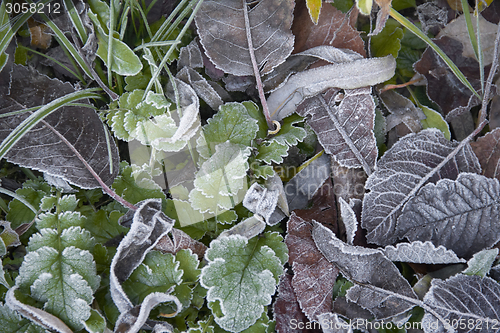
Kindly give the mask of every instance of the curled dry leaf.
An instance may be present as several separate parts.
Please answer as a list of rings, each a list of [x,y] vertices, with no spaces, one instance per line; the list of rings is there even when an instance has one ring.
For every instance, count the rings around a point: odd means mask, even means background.
[[[482,174],[488,177],[493,178],[500,180],[500,128],[493,129],[494,130],[482,137],[478,138],[476,142],[471,143],[471,147],[478,158],[482,168]]]
[[[225,72],[239,76],[254,75],[250,53],[254,51],[257,64],[261,74],[266,74],[285,60],[290,54],[293,48],[294,38],[290,30],[293,16],[294,0],[261,0],[252,8],[247,8],[248,4],[246,0],[232,0],[226,1],[206,0],[202,5],[195,19],[201,43],[207,55],[214,64]],[[253,47],[248,46],[250,38]],[[248,19],[249,27],[245,26]]]
[[[82,188],[97,188],[101,186],[87,168],[82,160],[109,186],[117,175],[119,162],[118,151],[114,141],[105,139],[110,135],[93,109],[80,106],[64,106],[49,115],[17,142],[15,146],[7,153],[6,158],[9,162],[57,176],[61,177],[67,181]],[[5,68],[0,74],[0,113],[4,114],[10,112],[43,105],[76,91],[72,85],[43,75],[34,69],[14,64],[12,72]],[[2,119],[0,123],[0,141],[2,141],[32,113],[22,112]],[[113,166],[111,169],[109,156],[111,156]],[[108,152],[107,141],[109,141],[110,149]]]
[[[302,116],[311,116],[308,122],[317,135],[319,141],[327,153],[333,156],[340,165],[350,168],[357,168],[362,167],[368,175],[372,173],[378,153],[375,136],[373,131],[375,115],[375,104],[371,95],[371,87],[367,87],[351,90],[346,90],[345,95],[332,88],[323,94],[319,94],[305,101],[297,111]],[[339,99],[341,103],[337,106]]]
[[[317,320],[320,314],[331,311],[332,305],[332,301],[333,285],[338,274],[338,270],[331,262],[330,264],[316,247],[311,235],[312,227],[311,223],[303,219],[292,212],[289,220],[287,226],[288,233],[285,239],[289,252],[289,262],[292,266],[294,273],[292,280],[292,285],[300,305],[303,311],[310,320]]]
[[[394,144],[392,148],[386,152],[378,162],[376,171],[370,175],[366,183],[366,188],[371,191],[365,195],[363,200],[362,227],[368,230],[367,238],[368,242],[380,245],[391,245],[397,240],[396,229],[396,222],[405,203],[414,196],[425,183],[434,182],[443,178],[455,179],[460,172],[471,172],[478,173],[482,170],[468,143],[455,155],[449,156],[459,144],[445,139],[441,131],[434,129],[427,129],[418,133],[407,135]],[[441,167],[437,168],[441,163],[446,163]]]
[[[203,258],[205,252],[207,247],[202,243],[193,239],[187,234],[181,230],[172,227],[171,235],[172,233],[172,237],[165,235],[160,239],[154,249],[164,253],[168,253],[175,254],[179,251],[183,249],[191,249],[193,253],[197,255],[199,259]]]
[[[383,249],[385,256],[392,261],[426,264],[448,264],[465,262],[465,260],[458,258],[456,254],[451,250],[446,249],[444,246],[440,246],[436,247],[432,242],[428,241],[424,242],[418,241],[414,241],[410,243],[399,243],[396,247],[392,246],[388,246]]]

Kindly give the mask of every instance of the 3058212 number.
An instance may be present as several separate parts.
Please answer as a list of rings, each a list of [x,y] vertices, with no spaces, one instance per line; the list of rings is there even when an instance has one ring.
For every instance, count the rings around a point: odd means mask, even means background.
[[[22,3],[15,2],[17,3],[5,3],[5,9],[8,14],[23,14],[30,13],[34,14],[38,13],[39,14],[46,13],[61,14],[61,4],[56,2],[57,3],[49,3],[45,4],[41,3]]]

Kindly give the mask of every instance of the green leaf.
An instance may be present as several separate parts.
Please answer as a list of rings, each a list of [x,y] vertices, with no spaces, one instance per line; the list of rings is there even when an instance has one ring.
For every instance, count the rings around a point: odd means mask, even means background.
[[[391,54],[394,58],[398,58],[398,53],[401,47],[401,40],[403,39],[404,33],[400,26],[398,22],[392,19],[388,19],[383,30],[379,34],[372,36],[371,43],[372,55],[375,57],[383,57]]]
[[[239,332],[253,325],[261,316],[265,309],[265,306],[271,304],[271,297],[275,291],[279,276],[282,272],[282,263],[273,250],[266,244],[269,242],[274,245],[274,240],[267,237],[271,235],[267,232],[262,238],[256,237],[249,240],[239,235],[233,235],[212,241],[205,256],[209,264],[202,269],[201,284],[208,289],[207,300],[211,309],[217,310],[217,303],[220,303],[221,315],[215,318],[216,322],[224,329],[233,332]]]
[[[125,85],[124,89],[130,92],[139,89],[144,90],[147,86],[151,79],[151,74],[150,69],[151,68],[147,67],[142,71],[134,76],[129,76],[125,77],[126,87]]]
[[[16,190],[16,194],[22,197],[35,208],[39,207],[42,199],[45,195],[49,194],[51,190],[50,186],[40,177],[36,180],[29,180],[23,183],[23,188]],[[30,223],[35,218],[35,214],[22,203],[18,200],[12,200],[9,204],[9,212],[6,216],[6,220],[12,223],[12,228],[16,228],[23,223]]]
[[[314,24],[317,24],[318,22],[319,17],[322,5],[322,0],[306,0],[306,5],[308,9],[311,19]]]
[[[93,309],[91,309],[91,315],[90,317],[84,324],[86,330],[91,333],[100,333],[105,331],[106,327],[106,321],[104,317],[97,311]]]
[[[370,15],[372,7],[373,1],[374,0],[356,0],[356,5],[358,9],[359,9],[361,14],[366,15]]]
[[[391,5],[394,9],[398,11],[409,8],[416,7],[416,1],[414,0],[392,0]]]
[[[273,141],[270,143],[265,143],[259,146],[258,153],[256,157],[257,160],[264,162],[267,164],[277,163],[279,164],[283,162],[283,157],[287,157],[288,153],[289,146],[285,144],[281,144],[281,143],[277,141]]]
[[[87,218],[85,225],[85,227],[92,235],[97,243],[102,243],[102,244],[119,235],[126,233],[128,229],[122,226],[118,223],[118,219],[124,214],[122,212],[116,211],[107,212],[101,209],[86,216]]]
[[[300,127],[294,126],[296,124],[302,123],[304,120],[304,118],[295,113],[287,117],[282,120],[283,123],[280,130],[277,134],[268,141],[272,143],[272,142],[276,141],[283,145],[294,146],[298,144],[298,142],[302,142],[307,135],[306,130]]]
[[[112,186],[116,193],[132,204],[135,204],[143,200],[150,198],[156,198],[165,199],[165,195],[159,186],[152,180],[147,178],[135,179],[132,173],[132,167],[125,162],[120,162],[120,175],[115,180]]]
[[[405,76],[410,78],[414,75],[413,64],[421,58],[422,53],[421,51],[412,49],[403,44],[399,52],[398,58],[396,59],[397,67],[401,74]]]
[[[261,165],[258,163],[253,162],[250,166],[254,176],[258,178],[268,179],[266,178],[271,177],[275,174],[273,167],[268,165]]]
[[[28,320],[23,318],[16,312],[12,310],[6,305],[0,303],[0,326],[4,332],[21,333],[49,333],[48,331],[32,323]]]
[[[96,274],[96,270],[92,255],[87,251],[72,247],[65,248],[62,252],[50,247],[43,247],[36,251],[27,254],[21,267],[16,283],[22,291],[39,301],[45,303],[44,310],[55,315],[76,330],[83,328],[82,321],[86,321],[90,316],[90,305],[93,299],[93,293],[99,285],[100,278]]]
[[[233,144],[240,144],[246,146],[250,146],[252,141],[256,136],[258,129],[259,131],[258,121],[256,120],[248,114],[248,110],[256,108],[255,104],[249,102],[244,103],[227,103],[219,107],[219,110],[212,118],[207,121],[207,125],[203,126],[203,132],[205,139],[209,145],[212,155],[214,152],[214,148],[216,144],[224,143],[228,141]]]
[[[499,248],[495,248],[490,250],[483,250],[473,255],[473,257],[467,262],[468,268],[461,273],[469,275],[477,275],[483,277],[487,275],[491,268],[499,252]]]
[[[143,66],[139,58],[128,46],[128,45],[121,41],[113,34],[112,41],[112,59],[111,70],[119,75],[126,76],[135,75],[139,73]],[[108,59],[109,37],[102,27],[96,15],[91,10],[87,13],[97,27],[96,32],[99,47],[96,53],[97,55],[106,65],[109,69]]]
[[[195,323],[189,323],[189,328],[187,332],[188,333],[214,333],[214,327],[209,323],[212,321],[206,320],[200,320]]]
[[[250,154],[250,148],[241,149],[239,145],[228,142],[216,145],[214,154],[206,161],[202,165],[196,176],[194,183],[195,187],[189,194],[189,198],[194,207],[203,213],[207,212],[218,215],[220,213],[233,207],[240,202],[238,197],[241,191],[246,185],[246,173],[249,167],[247,161]]]
[[[436,128],[440,130],[444,135],[446,139],[451,140],[451,134],[448,123],[444,119],[440,113],[426,106],[422,105],[420,107],[426,116],[426,119],[419,120],[422,125],[423,129],[430,128]]]
[[[257,138],[261,138],[262,139],[266,137],[267,135],[268,127],[267,122],[263,113],[255,103],[250,101],[245,101],[247,102],[242,102],[242,103],[245,107],[248,113],[253,119],[257,120],[257,122],[259,129],[257,133]]]
[[[379,108],[376,108],[375,113],[374,133],[376,138],[377,143],[377,147],[385,143],[386,137],[386,122],[385,118]]]

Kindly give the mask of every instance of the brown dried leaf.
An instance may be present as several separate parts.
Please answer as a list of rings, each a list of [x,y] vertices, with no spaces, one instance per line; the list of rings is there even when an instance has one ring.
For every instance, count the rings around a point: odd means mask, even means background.
[[[375,0],[375,1],[380,8],[380,9],[377,15],[377,20],[375,30],[370,34],[372,35],[376,35],[382,31],[389,16],[390,12],[391,4],[392,0]]]
[[[488,177],[492,178],[496,178],[500,181],[500,128],[496,128],[496,129],[492,131],[484,136],[477,139],[477,141],[470,144],[480,163],[482,168],[482,174]]]
[[[202,243],[193,239],[186,233],[178,229],[172,228],[171,235],[172,233],[172,237],[169,237],[169,235],[164,235],[158,242],[154,249],[160,251],[164,253],[168,253],[175,254],[179,251],[185,249],[191,249],[193,253],[197,255],[199,259],[203,258],[207,247]]]
[[[195,18],[200,39],[206,54],[215,65],[227,73],[239,76],[254,75],[250,53],[249,43],[247,37],[251,39],[256,62],[262,75],[266,74],[283,62],[290,54],[293,48],[294,38],[290,30],[293,17],[294,0],[260,0],[253,8],[244,8],[243,5],[248,6],[248,2],[244,0],[205,0]],[[245,13],[248,13],[249,28],[251,36],[247,36]]]
[[[289,333],[296,332],[290,324],[295,321],[298,323],[304,323],[308,321],[305,315],[301,310],[294,291],[292,287],[292,275],[286,274],[281,275],[278,290],[278,297],[273,306],[273,310],[276,322],[276,331],[280,333]],[[307,333],[314,332],[311,330],[305,329],[301,332]]]
[[[333,264],[328,262],[317,248],[312,238],[312,225],[308,222],[292,212],[291,216],[287,224],[288,233],[285,239],[289,252],[289,263],[291,263],[295,274],[292,280],[293,287],[300,305],[303,311],[310,320],[317,320],[317,316],[323,313],[331,311],[332,305],[333,285],[338,274],[338,270]]]
[[[295,18],[292,27],[292,31],[296,37],[294,53],[298,53],[317,46],[324,45],[328,45],[340,48],[344,48],[352,50],[366,57],[364,43],[360,36],[360,33],[350,25],[350,18],[335,8],[332,4],[326,3],[322,7],[320,17],[316,26],[310,19],[308,11],[305,5],[305,2],[299,1],[295,13]]]
[[[317,135],[319,142],[325,148],[325,152],[331,155],[343,166],[350,168],[363,168],[368,175],[372,173],[378,153],[375,136],[373,131],[375,115],[375,104],[371,95],[371,87],[345,90],[345,95],[338,92],[338,89],[331,89],[323,94],[319,94],[303,103],[297,112],[302,116],[312,115],[308,122]]]
[[[31,18],[28,20],[28,24],[31,38],[31,45],[35,47],[40,47],[38,48],[46,49],[50,46],[51,40],[51,35],[48,33],[52,30],[45,25],[37,22]]]

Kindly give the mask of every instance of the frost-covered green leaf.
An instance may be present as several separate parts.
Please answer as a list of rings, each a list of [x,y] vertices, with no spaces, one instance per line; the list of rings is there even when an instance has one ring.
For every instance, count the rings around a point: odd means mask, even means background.
[[[113,32],[111,49],[112,48],[111,67],[108,63],[109,33],[106,33],[96,15],[91,10],[87,13],[93,21],[96,28],[96,33],[98,40],[98,44],[99,46],[96,54],[106,65],[106,66],[119,75],[127,76],[139,74],[143,66],[138,56],[131,50],[129,46],[117,38],[119,34]]]
[[[247,102],[243,103],[227,103],[219,107],[219,110],[212,118],[207,121],[207,125],[203,126],[203,132],[205,139],[209,145],[212,155],[214,152],[214,146],[228,141],[233,144],[240,144],[246,146],[250,146],[252,141],[256,136],[258,129],[259,131],[258,121],[253,118],[248,114],[248,110],[257,106],[252,102]]]
[[[134,204],[149,198],[156,198],[165,199],[165,195],[160,187],[150,178],[137,178],[136,180],[132,174],[132,167],[125,162],[120,162],[120,175],[115,180],[112,186],[116,193],[132,204]]]
[[[205,256],[209,264],[202,269],[201,284],[208,289],[207,298],[211,310],[220,305],[221,316],[217,316],[215,320],[223,329],[233,332],[240,332],[254,324],[261,317],[266,305],[270,304],[272,295],[278,282],[278,278],[282,271],[282,265],[286,259],[286,246],[279,240],[280,246],[275,242],[281,237],[275,233],[267,233],[262,237],[248,240],[242,236],[234,235],[213,240]]]
[[[468,268],[461,273],[469,275],[477,275],[481,277],[485,277],[490,270],[499,252],[499,248],[495,248],[490,250],[484,250],[477,253],[467,262]]]
[[[202,164],[200,169],[196,176],[194,183],[195,187],[189,194],[189,199],[195,208],[204,213],[208,212],[216,215],[235,206],[239,201],[239,195],[242,189],[246,188],[246,173],[249,167],[247,160],[250,154],[250,148],[241,149],[239,145],[228,142],[216,145],[214,154],[206,161]]]
[[[451,140],[451,134],[448,123],[444,119],[440,113],[426,106],[422,105],[421,108],[427,119],[422,119],[420,120],[423,129],[430,128],[436,128],[443,132],[446,139]]]
[[[97,311],[93,309],[92,308],[90,318],[85,321],[84,325],[86,330],[91,333],[97,333],[104,332],[106,328],[106,321],[104,317]]]
[[[281,120],[283,123],[279,132],[272,138],[268,141],[272,142],[276,141],[283,145],[294,146],[303,141],[307,134],[305,130],[302,128],[294,125],[304,122],[304,118],[297,114],[293,114]]]
[[[44,310],[58,317],[74,329],[83,329],[83,324],[91,315],[91,304],[93,300],[93,294],[100,285],[100,277],[96,275],[96,265],[90,251],[93,249],[95,242],[90,233],[80,227],[85,223],[85,218],[78,212],[70,211],[78,206],[75,195],[71,195],[60,198],[47,197],[42,200],[42,206],[46,212],[38,216],[36,222],[40,232],[32,236],[28,245],[28,252],[19,270],[19,275],[16,279],[16,285],[23,293],[44,304]],[[55,212],[51,212],[55,204]]]
[[[289,146],[285,144],[281,144],[281,143],[277,141],[273,141],[270,143],[261,145],[258,150],[258,154],[256,157],[257,160],[264,162],[267,164],[278,163],[283,163],[283,157],[287,157],[288,153]]]
[[[4,332],[21,333],[48,333],[48,331],[39,326],[32,323],[28,320],[23,318],[16,312],[12,310],[5,304],[0,304],[0,326]]]
[[[127,141],[135,139],[137,134],[141,131],[144,123],[148,122],[151,117],[153,117],[166,114],[168,109],[168,103],[165,98],[164,104],[152,103],[152,101],[147,102],[142,99],[144,91],[138,89],[131,92],[128,92],[121,95],[118,101],[114,102],[109,105],[110,109],[106,117],[108,122],[117,138]]]
[[[113,210],[110,212],[101,209],[96,212],[93,212],[87,215],[86,214],[87,219],[85,224],[85,228],[91,233],[97,243],[101,243],[102,244],[111,239],[123,233],[126,233],[127,229],[118,223],[119,218],[124,214],[117,210]]]

